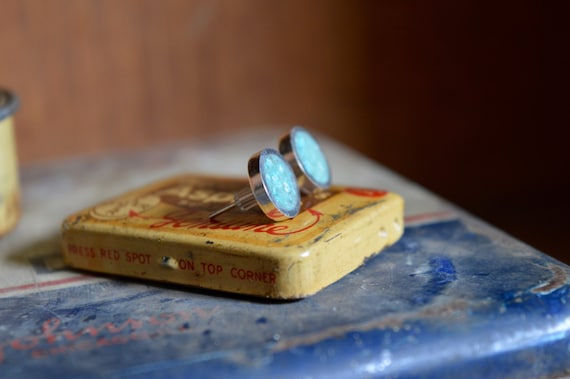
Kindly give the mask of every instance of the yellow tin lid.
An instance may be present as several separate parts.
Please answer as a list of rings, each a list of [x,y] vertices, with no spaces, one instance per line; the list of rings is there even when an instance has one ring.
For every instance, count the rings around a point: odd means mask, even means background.
[[[357,268],[368,258],[399,239],[403,232],[403,199],[396,194],[380,190],[333,186],[329,190],[303,197],[300,215],[286,221],[273,222],[257,209],[246,211],[232,210],[209,220],[209,214],[233,200],[233,193],[248,185],[244,180],[215,177],[186,175],[169,179],[155,183],[94,206],[70,216],[64,221],[62,235],[64,256],[67,264],[73,267],[107,273],[194,286],[242,294],[285,299],[301,298],[313,294]]]

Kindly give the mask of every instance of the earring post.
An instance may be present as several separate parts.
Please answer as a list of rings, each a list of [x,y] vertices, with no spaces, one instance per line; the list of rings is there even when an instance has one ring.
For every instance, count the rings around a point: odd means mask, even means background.
[[[235,201],[218,210],[212,213],[208,216],[210,220],[221,214],[233,208],[238,204]]]

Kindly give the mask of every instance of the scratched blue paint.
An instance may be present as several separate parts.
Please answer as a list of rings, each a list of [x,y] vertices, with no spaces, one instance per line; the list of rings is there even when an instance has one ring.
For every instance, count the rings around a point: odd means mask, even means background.
[[[422,288],[422,293],[413,301],[418,304],[427,304],[435,297],[444,291],[448,284],[456,280],[456,271],[451,259],[443,256],[437,256],[430,259],[429,263],[430,269],[422,275],[429,275],[428,281]],[[410,276],[415,276],[419,274],[413,274]]]
[[[112,281],[0,300],[0,378],[6,379],[32,376],[38,378],[190,378],[257,378],[280,377],[347,378],[371,377],[384,378],[520,378],[555,377],[570,372],[570,292],[568,267],[520,243],[509,239],[495,240],[483,230],[476,233],[459,220],[408,228],[400,241],[343,279],[310,298],[293,302],[271,302],[210,292],[119,281]]]

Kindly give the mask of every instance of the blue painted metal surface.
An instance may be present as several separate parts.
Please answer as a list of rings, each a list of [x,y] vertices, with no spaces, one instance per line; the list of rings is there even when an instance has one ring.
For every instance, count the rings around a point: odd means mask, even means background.
[[[232,377],[257,378],[278,377],[347,378],[369,377],[390,378],[520,378],[555,377],[570,373],[570,346],[569,267],[487,227],[457,219],[409,227],[399,242],[338,282],[309,298],[292,302],[269,302],[214,293],[114,280],[0,300],[0,375],[2,379],[27,377],[44,378],[149,378]]]

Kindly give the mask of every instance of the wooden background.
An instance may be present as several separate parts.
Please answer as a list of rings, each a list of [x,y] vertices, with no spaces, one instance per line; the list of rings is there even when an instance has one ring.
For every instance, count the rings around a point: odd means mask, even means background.
[[[22,165],[77,155],[143,147],[158,143],[220,133],[233,133],[242,128],[273,124],[302,124],[338,139],[446,197],[531,244],[569,262],[565,237],[568,207],[565,183],[568,172],[567,144],[559,131],[568,127],[567,73],[570,61],[561,53],[569,48],[564,16],[570,14],[568,3],[520,1],[391,1],[139,0],[0,0],[0,85],[15,90],[23,104],[17,115],[18,146]]]

